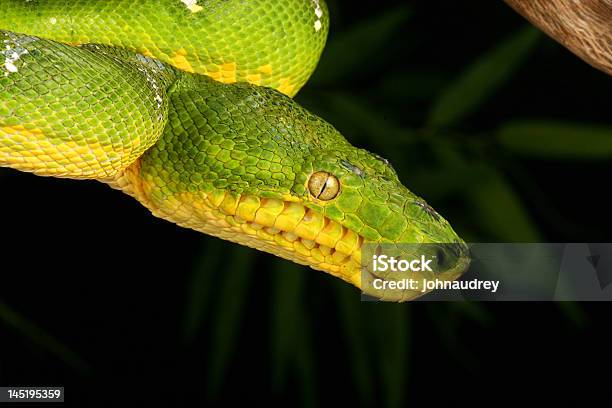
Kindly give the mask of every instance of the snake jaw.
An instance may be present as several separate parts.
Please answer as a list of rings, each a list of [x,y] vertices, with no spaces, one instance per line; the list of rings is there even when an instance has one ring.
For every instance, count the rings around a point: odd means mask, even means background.
[[[111,180],[102,180],[136,198],[156,216],[175,223],[179,225],[276,255],[285,259],[329,273],[359,287],[359,268],[361,260],[361,248],[364,242],[364,238],[352,230],[306,206],[304,202],[295,196],[287,195],[281,198],[264,198],[249,194],[238,194],[222,190],[193,193],[179,193],[172,196],[160,198],[154,191],[154,186],[146,183],[141,176],[141,164],[139,160],[116,178]]]

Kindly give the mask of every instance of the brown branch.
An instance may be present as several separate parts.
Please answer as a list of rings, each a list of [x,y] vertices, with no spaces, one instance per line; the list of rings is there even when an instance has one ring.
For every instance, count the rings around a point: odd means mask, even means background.
[[[503,0],[510,6],[533,24],[588,63],[594,67],[612,75],[612,0]]]

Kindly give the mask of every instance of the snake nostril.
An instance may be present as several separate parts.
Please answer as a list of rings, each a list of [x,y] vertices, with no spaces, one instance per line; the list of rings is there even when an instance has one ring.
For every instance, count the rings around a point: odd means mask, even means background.
[[[436,272],[444,272],[453,269],[464,255],[463,249],[457,244],[442,244],[444,245],[437,246],[434,252],[436,268]]]
[[[434,256],[435,272],[442,273],[454,270],[459,264],[463,264],[466,260],[469,261],[470,255],[470,249],[464,242],[457,242],[456,243],[440,244],[436,245],[435,249],[432,250],[432,255]]]

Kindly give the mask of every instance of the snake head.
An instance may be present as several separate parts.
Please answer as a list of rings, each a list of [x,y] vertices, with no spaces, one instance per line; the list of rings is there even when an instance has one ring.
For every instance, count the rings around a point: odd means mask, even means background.
[[[323,123],[318,126],[327,137],[311,138],[318,142],[303,159],[302,171],[293,188],[302,199],[305,207],[322,216],[324,227],[316,232],[315,243],[332,249],[331,257],[326,255],[325,261],[313,266],[337,276],[361,288],[363,293],[381,300],[402,301],[411,300],[427,292],[425,281],[450,281],[459,277],[469,266],[468,248],[444,218],[422,199],[414,194],[402,184],[390,163],[379,155],[352,146],[334,129]],[[388,261],[392,258],[409,267],[393,269]],[[386,266],[380,262],[374,267],[375,259],[386,259]]]
[[[265,251],[334,275],[360,288],[367,294],[387,300],[403,301],[419,296],[423,292],[378,290],[371,283],[376,276],[363,271],[362,265],[370,264],[363,256],[372,245],[394,245],[403,257],[414,256],[412,244],[460,244],[460,248],[437,245],[439,268],[431,275],[446,280],[455,279],[466,269],[467,263],[463,243],[445,219],[402,184],[390,164],[379,156],[353,146],[330,124],[307,111],[290,98],[274,90],[247,84],[224,85],[203,77],[191,77],[190,82],[180,83],[170,97],[169,120],[161,140],[145,153],[137,164],[128,170],[127,175],[133,174],[131,185],[138,185],[130,191],[156,215],[181,225]],[[404,275],[400,273],[391,279],[402,279]]]

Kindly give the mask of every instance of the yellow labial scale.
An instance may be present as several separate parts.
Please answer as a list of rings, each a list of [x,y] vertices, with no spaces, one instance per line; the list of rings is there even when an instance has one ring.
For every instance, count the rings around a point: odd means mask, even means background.
[[[293,247],[294,249],[297,253],[307,257],[311,256],[310,255],[310,249],[304,246],[300,240],[293,242]]]
[[[274,226],[284,231],[294,231],[296,227],[304,217],[306,210],[304,206],[298,203],[291,202],[286,204],[282,213],[278,215],[275,221]]]
[[[247,221],[240,217],[236,216],[228,216],[235,220],[236,223],[238,224],[242,224],[247,222]]]
[[[284,239],[290,242],[293,242],[299,239],[299,237],[295,234],[292,232],[282,232],[282,235]]]
[[[232,227],[235,228],[240,228],[240,226],[242,223],[238,221],[235,217],[229,215],[225,217],[225,221]]]
[[[294,232],[301,237],[311,240],[315,240],[319,232],[324,226],[325,219],[322,215],[312,210],[308,210],[308,211],[299,224],[295,227]]]
[[[320,263],[325,262],[325,256],[321,251],[319,248],[313,248],[310,253],[313,258],[318,262]]]
[[[274,240],[276,244],[282,247],[289,248],[293,248],[293,243],[286,240],[282,234],[278,234],[274,235]]]
[[[267,199],[263,198],[265,199],[261,199],[260,207],[257,209],[255,217],[255,222],[270,227],[274,226],[277,218],[282,212],[284,208],[284,204],[281,200],[273,199]],[[277,226],[276,228],[280,230]]]
[[[305,247],[309,249],[313,249],[316,245],[316,244],[314,241],[305,239],[301,239],[302,243]]]
[[[325,227],[320,231],[316,239],[316,242],[327,247],[334,248],[343,235],[344,231],[342,225],[338,223],[333,221],[329,221]]]
[[[246,223],[240,225],[241,230],[245,233],[249,235],[255,235],[257,234],[257,230],[253,229],[250,224]]]
[[[264,229],[261,229],[257,231],[257,236],[261,239],[267,240],[270,241],[274,241],[274,235],[273,235],[269,233]]]
[[[348,258],[347,254],[337,251],[333,253],[332,258],[334,264],[340,264],[344,263],[347,259]]]
[[[319,247],[319,248],[321,252],[324,256],[331,256],[331,255],[333,248],[328,246],[323,245]]]
[[[256,212],[260,205],[260,199],[255,196],[249,195],[242,197],[236,211],[236,215],[250,222],[254,221]]]
[[[354,232],[345,228],[346,232],[340,241],[336,244],[335,249],[345,254],[350,254],[358,248],[360,240],[359,235]]]

